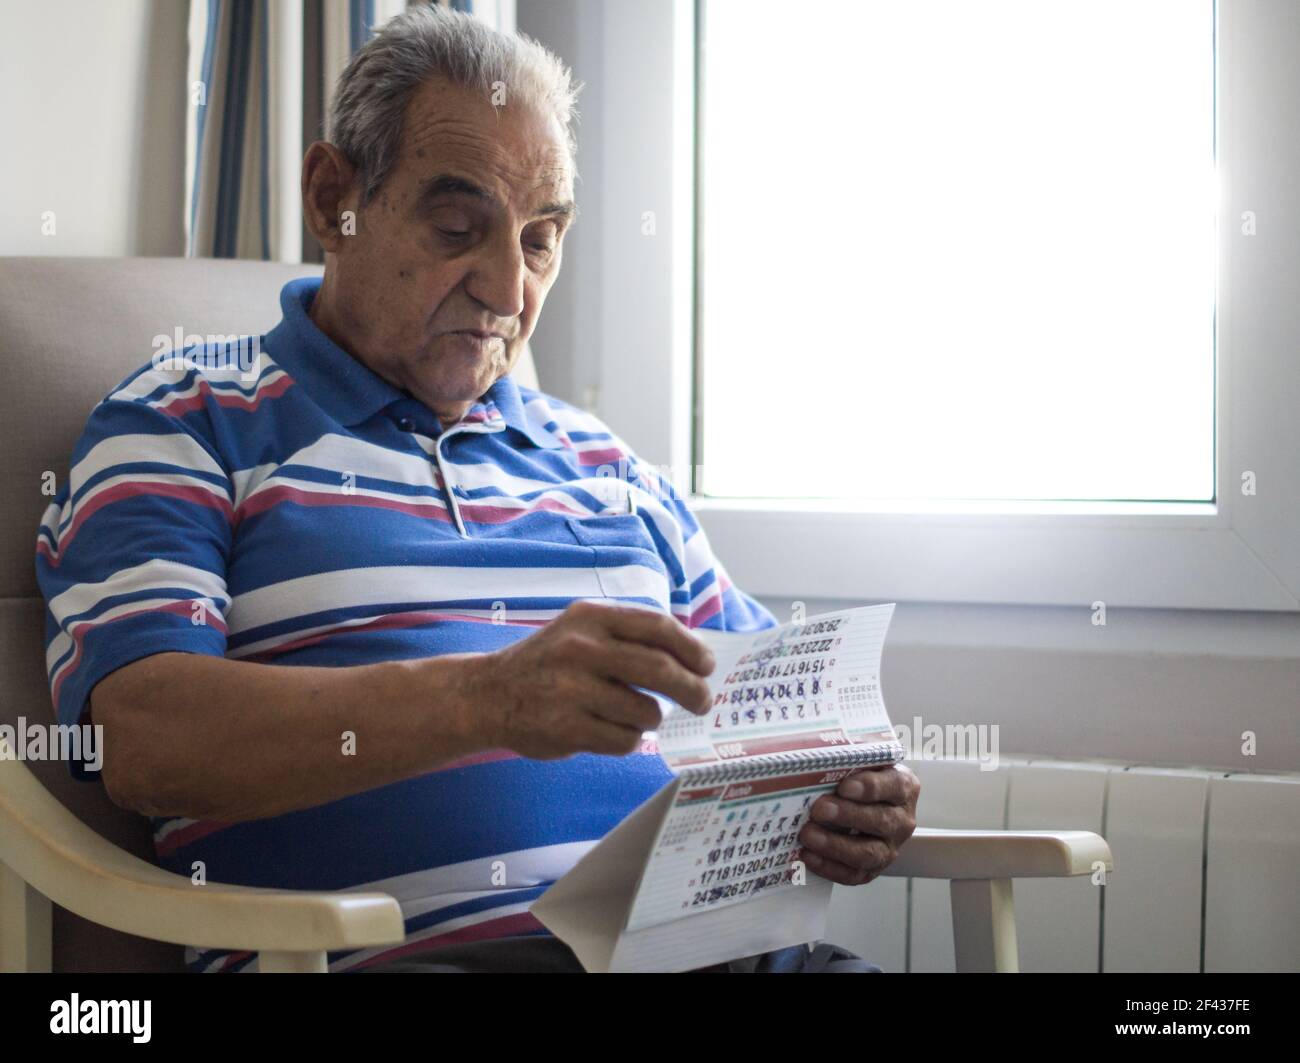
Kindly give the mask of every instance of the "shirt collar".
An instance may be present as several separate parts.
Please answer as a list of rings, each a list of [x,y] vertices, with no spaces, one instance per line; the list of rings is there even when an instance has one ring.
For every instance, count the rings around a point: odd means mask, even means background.
[[[388,383],[336,344],[311,319],[308,312],[321,284],[321,277],[307,277],[290,280],[281,290],[282,321],[266,336],[269,353],[332,419],[349,428],[362,423],[386,407],[410,396]],[[461,423],[469,422],[516,429],[540,448],[555,449],[564,446],[552,432],[529,419],[518,387],[509,374],[498,379],[466,413]]]

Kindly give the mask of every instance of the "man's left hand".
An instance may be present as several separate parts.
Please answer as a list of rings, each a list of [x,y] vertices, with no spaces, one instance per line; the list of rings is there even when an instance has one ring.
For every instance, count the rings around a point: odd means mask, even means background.
[[[916,806],[921,787],[917,776],[904,764],[857,770],[841,781],[836,791],[818,798],[810,807],[810,818],[800,833],[801,855],[809,870],[842,885],[860,885],[870,882],[894,861],[902,845],[912,836],[916,826]]]

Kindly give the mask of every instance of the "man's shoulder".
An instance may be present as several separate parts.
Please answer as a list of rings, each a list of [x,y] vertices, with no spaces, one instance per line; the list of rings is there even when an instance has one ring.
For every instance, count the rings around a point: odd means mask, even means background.
[[[517,385],[523,407],[530,420],[549,431],[562,442],[574,449],[589,451],[594,444],[600,444],[602,450],[636,461],[637,457],[625,441],[595,413],[540,390],[522,385]]]
[[[107,404],[128,403],[148,407],[173,416],[180,416],[206,405],[208,398],[216,398],[218,408],[232,405],[253,408],[267,388],[286,378],[286,373],[264,349],[264,335],[187,335],[185,344],[174,346],[171,337],[155,336],[153,355],[106,393],[102,401]]]

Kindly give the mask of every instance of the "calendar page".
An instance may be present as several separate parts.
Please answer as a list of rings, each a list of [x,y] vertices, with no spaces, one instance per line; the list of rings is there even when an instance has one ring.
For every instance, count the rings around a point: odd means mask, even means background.
[[[682,778],[674,802],[659,831],[627,927],[636,929],[750,899],[761,893],[797,888],[805,883],[807,872],[799,864],[798,834],[813,801],[859,767],[901,759],[902,753],[887,716],[880,688],[880,659],[894,606],[884,605],[826,614],[756,634],[699,632],[715,653],[713,708],[703,717],[675,707],[658,731],[659,753]]]
[[[807,881],[797,873],[798,835],[813,799],[833,789],[853,769],[847,767],[830,770],[799,771],[743,782],[694,787],[684,780],[656,844],[627,924],[629,929],[638,929],[727,905],[747,901],[763,893],[798,887]]]
[[[683,969],[811,940],[810,929],[823,924],[830,885],[802,866],[798,836],[813,802],[855,769],[902,760],[904,754],[887,716],[880,685],[880,656],[894,605],[847,609],[756,633],[697,632],[711,647],[717,664],[709,680],[713,707],[702,717],[670,705],[656,734],[647,736],[677,778],[623,822],[531,907],[535,915],[574,950],[589,969]],[[753,905],[754,920],[739,912],[740,905]]]
[[[894,739],[880,690],[880,661],[885,637],[895,607],[891,604],[831,613],[756,633],[695,632],[713,651],[717,665],[709,680],[714,696],[710,713],[701,717],[673,705],[656,733],[658,752],[674,770],[768,754],[867,744]]]

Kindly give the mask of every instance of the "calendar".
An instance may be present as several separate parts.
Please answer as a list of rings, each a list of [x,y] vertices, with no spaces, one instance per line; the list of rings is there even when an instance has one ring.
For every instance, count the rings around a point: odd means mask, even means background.
[[[572,948],[588,970],[685,970],[821,938],[831,886],[801,863],[798,836],[813,802],[858,768],[901,761],[905,753],[888,719],[881,691],[880,662],[893,604],[839,611],[756,633],[696,632],[714,652],[716,667],[709,679],[713,700],[708,714],[696,715],[671,704],[652,739],[676,778],[630,816],[533,904],[532,914]]]

